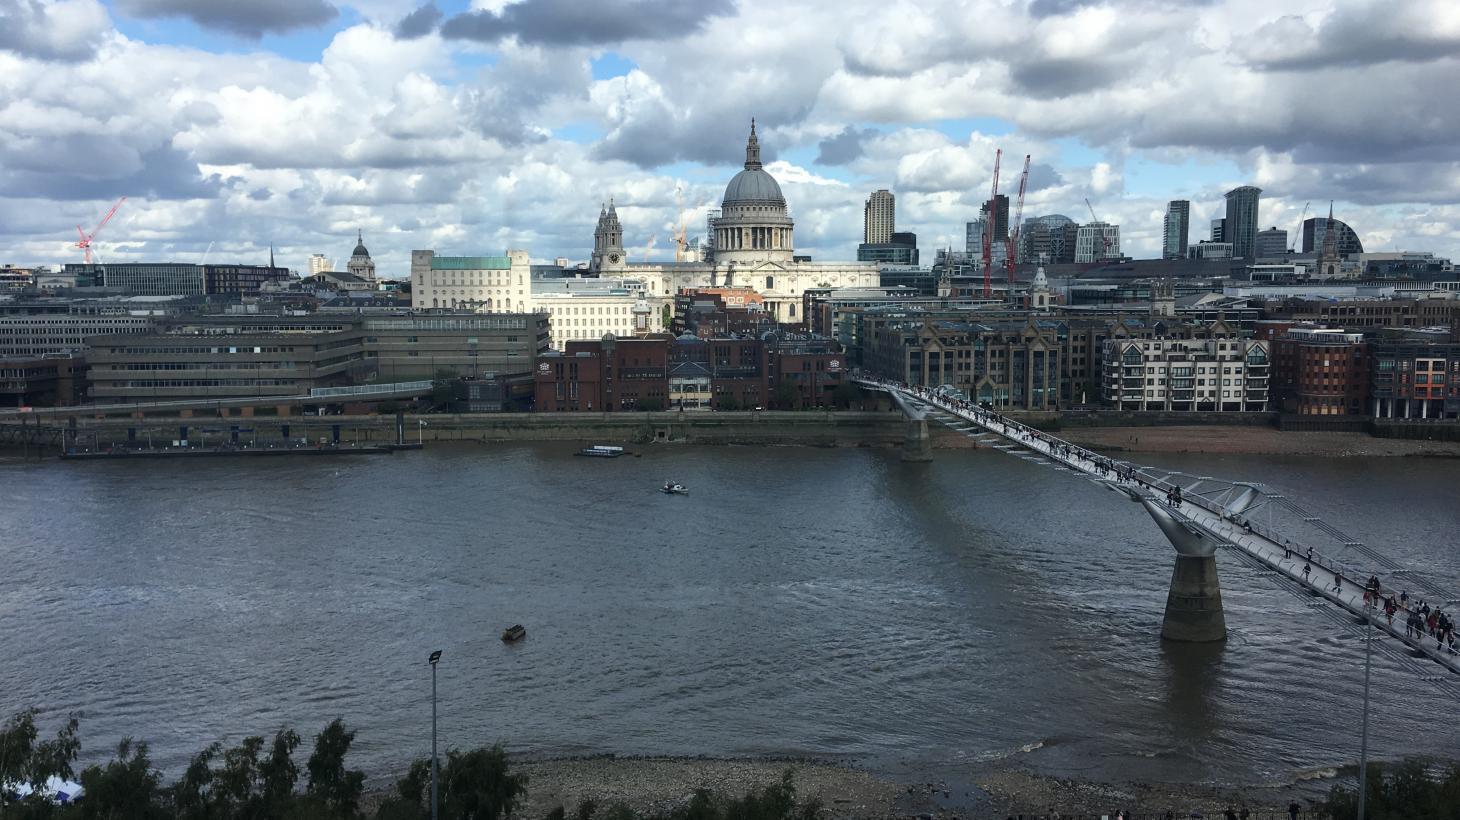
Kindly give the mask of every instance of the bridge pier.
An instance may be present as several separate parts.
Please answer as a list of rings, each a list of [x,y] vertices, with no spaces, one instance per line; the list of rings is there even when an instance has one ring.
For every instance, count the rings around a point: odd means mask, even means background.
[[[906,431],[901,460],[905,462],[930,462],[933,458],[929,431],[926,419],[909,419],[906,424]]]
[[[1141,503],[1176,550],[1177,554],[1171,580],[1162,628],[1162,639],[1185,642],[1214,642],[1226,640],[1226,627],[1215,555],[1217,542],[1204,532],[1177,517],[1172,511],[1151,497],[1147,497],[1128,488],[1123,488],[1132,500]]]
[[[1183,642],[1214,642],[1226,640],[1226,629],[1217,566],[1214,556],[1198,556],[1178,555],[1175,560],[1162,628],[1162,639]]]

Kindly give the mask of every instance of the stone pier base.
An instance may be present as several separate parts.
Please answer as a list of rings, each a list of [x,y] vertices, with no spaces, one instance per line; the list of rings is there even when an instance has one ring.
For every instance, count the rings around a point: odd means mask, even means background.
[[[1178,555],[1175,561],[1162,630],[1162,637],[1167,640],[1189,642],[1213,642],[1225,640],[1226,630],[1216,562],[1214,557],[1194,557]]]
[[[933,457],[930,437],[926,420],[922,419],[914,420],[909,419],[907,425],[901,460],[907,462],[930,462]]]

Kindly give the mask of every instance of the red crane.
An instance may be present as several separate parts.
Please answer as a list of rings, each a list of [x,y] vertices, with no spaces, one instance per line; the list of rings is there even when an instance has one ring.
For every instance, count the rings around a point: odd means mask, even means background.
[[[996,155],[991,194],[988,207],[985,213],[981,247],[984,279],[983,286],[983,297],[987,299],[992,297],[991,278],[992,254],[992,235],[994,228],[998,190],[1002,149],[996,149]]]
[[[1029,173],[1031,155],[1026,155],[1020,180],[1014,218],[1010,225],[1006,245],[1006,258],[1005,263],[1007,274],[1008,284],[1013,285],[1015,281],[1015,268],[1019,235],[1022,222],[1022,212]]]
[[[90,266],[93,262],[92,245],[95,237],[106,225],[112,218],[127,197],[123,196],[117,201],[100,221],[94,230],[89,235],[77,224],[77,230],[80,238],[75,246],[85,251],[85,263]]]

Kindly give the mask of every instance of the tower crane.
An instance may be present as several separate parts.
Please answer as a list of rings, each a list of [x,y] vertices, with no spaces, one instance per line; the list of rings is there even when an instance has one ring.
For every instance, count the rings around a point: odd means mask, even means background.
[[[991,278],[992,254],[992,236],[995,211],[997,207],[997,199],[1002,149],[996,149],[996,155],[989,207],[985,214],[981,245],[984,280],[983,285],[983,297],[988,299],[992,297]]]
[[[1305,204],[1300,215],[1298,226],[1293,235],[1294,243],[1300,242],[1300,235],[1301,237],[1303,223],[1310,205],[1311,201],[1305,202]],[[1296,244],[1289,248],[1290,253],[1295,252],[1298,246]]]
[[[1014,217],[1010,225],[1006,243],[1006,258],[1005,263],[1008,282],[1011,286],[1014,283],[1017,251],[1025,195],[1029,173],[1031,155],[1026,155],[1020,179]]]
[[[93,242],[96,236],[109,222],[126,199],[124,195],[116,202],[99,222],[90,234],[85,232],[80,225],[76,226],[80,238],[74,246],[85,251],[84,257],[86,265],[91,265],[93,261]]]
[[[684,216],[683,189],[682,185],[677,184],[675,190],[676,195],[677,223],[674,234],[675,248],[675,262],[685,262],[688,248],[686,225]]]
[[[1110,248],[1111,240],[1102,227],[1101,232],[1101,237],[1103,250],[1102,257],[1106,255]],[[1087,196],[1084,200],[1086,205],[1092,216],[1092,222],[1100,223],[1100,219],[1096,215]]]

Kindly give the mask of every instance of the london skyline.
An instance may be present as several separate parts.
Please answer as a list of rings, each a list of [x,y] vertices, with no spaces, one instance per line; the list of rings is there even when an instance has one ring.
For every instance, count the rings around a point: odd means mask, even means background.
[[[383,275],[404,275],[412,247],[478,252],[525,248],[536,258],[587,258],[599,202],[615,199],[632,256],[657,237],[653,260],[671,260],[678,199],[692,239],[738,165],[748,120],[758,119],[769,171],[782,183],[797,224],[797,251],[823,259],[853,259],[867,194],[886,187],[897,196],[897,229],[917,232],[921,247],[962,246],[963,228],[987,197],[995,148],[1034,158],[1025,216],[1060,213],[1088,222],[1087,196],[1101,220],[1121,224],[1123,250],[1136,257],[1159,257],[1166,201],[1191,200],[1192,242],[1224,208],[1222,193],[1245,183],[1263,188],[1259,226],[1296,231],[1304,203],[1319,216],[1330,198],[1370,251],[1421,250],[1456,256],[1459,106],[1448,105],[1460,36],[1460,11],[1440,2],[1292,4],[1231,0],[1194,9],[1162,2],[923,3],[915,7],[845,4],[791,8],[759,2],[605,2],[588,11],[564,0],[427,4],[381,0],[231,3],[173,0],[0,0],[0,103],[8,114],[0,128],[0,242],[10,263],[79,262],[74,224],[89,229],[119,195],[130,198],[97,244],[102,258],[197,261],[212,243],[214,258],[241,259],[275,246],[280,263],[302,270],[312,252],[343,260],[361,228]],[[1001,188],[1018,180],[1006,161]]]

